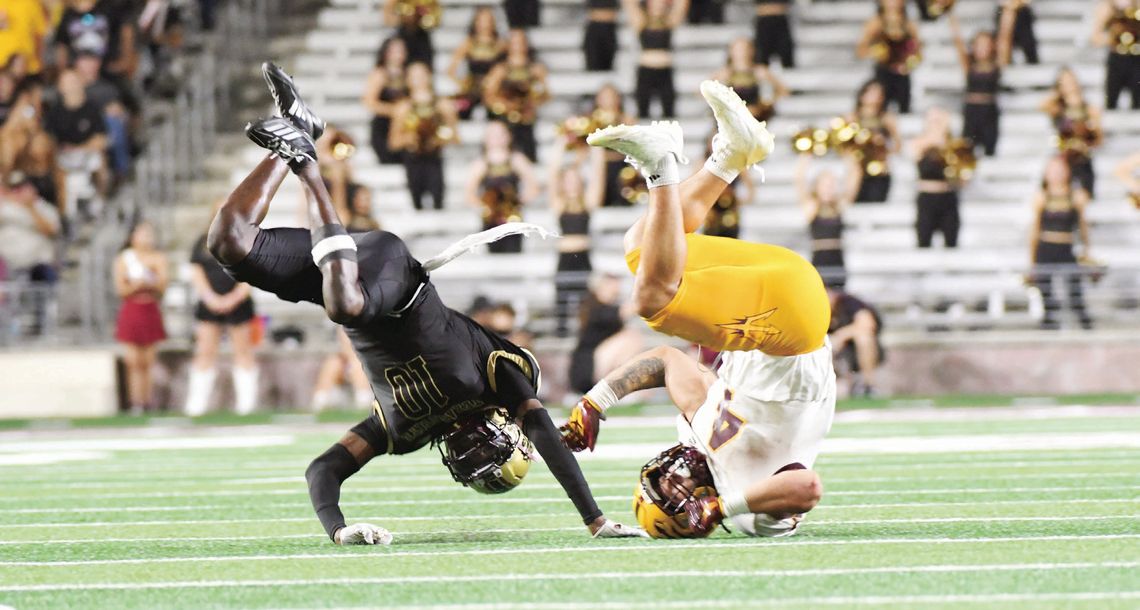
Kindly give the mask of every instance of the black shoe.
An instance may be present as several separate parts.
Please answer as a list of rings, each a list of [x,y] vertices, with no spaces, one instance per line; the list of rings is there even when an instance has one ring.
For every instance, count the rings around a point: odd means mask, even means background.
[[[293,80],[286,72],[272,62],[263,62],[262,67],[262,72],[274,100],[280,116],[291,121],[300,129],[309,134],[314,141],[320,138],[326,127],[325,121],[315,115],[301,97]]]
[[[316,161],[316,151],[313,139],[288,119],[274,117],[247,124],[245,131],[248,138],[260,147],[274,153],[287,163],[292,170],[297,171],[306,164]]]

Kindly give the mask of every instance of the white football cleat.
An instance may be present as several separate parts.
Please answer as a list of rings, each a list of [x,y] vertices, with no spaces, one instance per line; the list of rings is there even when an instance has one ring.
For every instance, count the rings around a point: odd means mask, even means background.
[[[680,164],[687,164],[688,160],[683,154],[683,132],[679,123],[675,121],[654,121],[650,126],[624,125],[611,126],[594,131],[587,138],[587,144],[610,149],[626,155],[626,161],[638,169],[654,170],[663,158],[672,153]]]
[[[701,83],[700,88],[701,93],[712,110],[718,127],[718,134],[713,138],[713,155],[721,166],[731,170],[742,171],[761,162],[767,158],[774,148],[774,136],[766,129],[766,123],[758,121],[753,117],[746,104],[731,88],[713,80],[706,80]]]

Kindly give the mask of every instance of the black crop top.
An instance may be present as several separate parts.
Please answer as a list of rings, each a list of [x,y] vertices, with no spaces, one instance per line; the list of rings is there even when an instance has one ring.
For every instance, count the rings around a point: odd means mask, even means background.
[[[1001,70],[995,67],[988,70],[982,70],[971,67],[967,74],[966,85],[966,92],[969,93],[996,95],[999,89],[1001,76]]]
[[[947,165],[943,157],[941,148],[936,147],[930,147],[925,150],[922,155],[917,164],[919,180],[924,180],[943,181],[947,180],[946,171]]]
[[[842,218],[837,214],[828,214],[818,213],[812,220],[809,226],[810,237],[813,241],[820,240],[839,240],[842,238],[843,228]]]
[[[1070,233],[1077,228],[1078,220],[1078,212],[1072,202],[1072,196],[1052,196],[1048,197],[1044,208],[1041,213],[1040,226],[1042,231],[1065,233]]]
[[[590,215],[588,212],[568,212],[560,215],[559,220],[560,228],[562,235],[589,235]]]
[[[642,50],[671,50],[672,46],[672,28],[662,27],[650,28],[648,27],[641,30],[639,37]]]
[[[586,5],[587,10],[616,10],[619,8],[618,4],[618,0],[587,0]]]

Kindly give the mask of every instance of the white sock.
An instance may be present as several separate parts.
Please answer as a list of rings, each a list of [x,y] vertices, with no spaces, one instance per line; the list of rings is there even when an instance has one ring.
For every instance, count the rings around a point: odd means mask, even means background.
[[[184,408],[185,415],[192,417],[200,416],[206,413],[216,377],[216,369],[199,370],[192,367],[189,373],[189,378],[187,399]]]
[[[607,381],[603,379],[596,384],[585,396],[603,413],[613,406],[620,400],[610,387]]]
[[[722,159],[718,159],[715,153],[706,159],[704,164],[704,168],[715,176],[730,184],[739,176],[740,171],[724,166]]]
[[[358,389],[354,390],[354,395],[355,403],[360,407],[370,407],[374,401],[375,397],[371,389]]]
[[[727,519],[738,515],[752,513],[742,492],[734,491],[720,496],[722,514]]]
[[[657,164],[655,168],[642,168],[641,172],[647,183],[649,189],[679,184],[680,180],[678,166],[676,157],[671,153],[667,153]]]
[[[312,403],[312,408],[314,412],[320,412],[330,407],[333,401],[334,390],[323,390],[315,392]]]
[[[232,376],[235,394],[235,412],[240,415],[245,415],[253,412],[257,405],[258,383],[258,371],[256,367],[246,369],[235,367],[232,372]]]

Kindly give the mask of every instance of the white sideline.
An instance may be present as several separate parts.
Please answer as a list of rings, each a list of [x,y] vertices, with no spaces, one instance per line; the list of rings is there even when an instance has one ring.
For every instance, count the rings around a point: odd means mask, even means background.
[[[987,522],[1054,522],[1095,521],[1124,519],[1135,520],[1140,519],[1140,514],[1122,515],[1043,516],[1039,517],[972,517],[873,519],[811,519],[811,525],[869,525]],[[266,541],[266,536],[215,536],[181,537],[153,536],[151,537],[60,539],[10,540],[0,541],[0,546],[14,546],[68,544],[154,542],[234,541]],[[477,533],[521,533],[581,531],[582,527],[572,527],[481,529]],[[456,534],[471,534],[473,529],[459,530],[434,530],[405,532],[391,531],[396,538],[420,535],[442,536]],[[274,534],[272,539],[323,539],[327,537],[322,534]],[[442,522],[456,517],[439,517]]]
[[[67,440],[43,440],[7,442],[0,446],[0,453],[51,452],[66,452],[87,450],[94,451],[137,451],[191,449],[213,449],[256,448],[289,445],[295,443],[295,437],[290,434],[195,436],[166,436],[151,438],[120,437],[116,438],[78,438]],[[185,435],[186,430],[180,432]]]
[[[580,580],[690,578],[737,578],[831,576],[865,574],[952,573],[1000,571],[1041,571],[1133,568],[1140,566],[1140,562],[1037,563],[1011,564],[965,565],[885,566],[887,567],[735,570],[693,570],[630,572],[504,574],[380,577],[307,579],[301,580],[267,579],[259,580],[169,581],[134,583],[45,584],[0,586],[0,591],[91,590],[119,590],[193,588],[369,584],[418,584],[422,583],[551,580]]]
[[[396,559],[410,557],[515,555],[659,551],[667,545],[669,549],[701,549],[706,552],[722,549],[786,546],[846,546],[851,545],[988,543],[1097,540],[1140,539],[1140,534],[1096,534],[1092,535],[1060,535],[959,538],[887,538],[856,540],[778,539],[757,539],[746,542],[712,543],[706,542],[656,542],[630,540],[619,546],[606,546],[599,544],[575,547],[550,547],[483,549],[443,551],[399,551],[387,546],[372,554],[351,554],[311,553],[272,555],[198,556],[139,559],[76,560],[72,561],[0,561],[0,567],[64,567],[85,565],[115,565],[177,563],[218,563],[251,561],[342,560],[361,560],[374,562],[382,558]]]
[[[91,527],[114,527],[172,525],[201,525],[212,524],[310,522],[316,517],[269,517],[258,519],[215,519],[179,520],[111,521],[72,523],[36,523],[0,524],[0,529],[23,529],[33,527],[66,528]],[[548,513],[460,515],[446,516],[380,516],[356,517],[356,521],[430,521],[443,519],[456,520],[502,519],[544,517],[566,517],[573,513],[561,512]],[[862,509],[941,507],[954,506],[978,506],[973,502],[915,502],[911,503],[879,503],[836,505],[820,505],[813,510],[813,514],[835,510]],[[986,501],[985,505],[1024,505],[1109,504],[1134,503],[1140,502],[1140,498],[1117,498],[1095,499],[1080,498],[1076,499],[1000,500]]]

